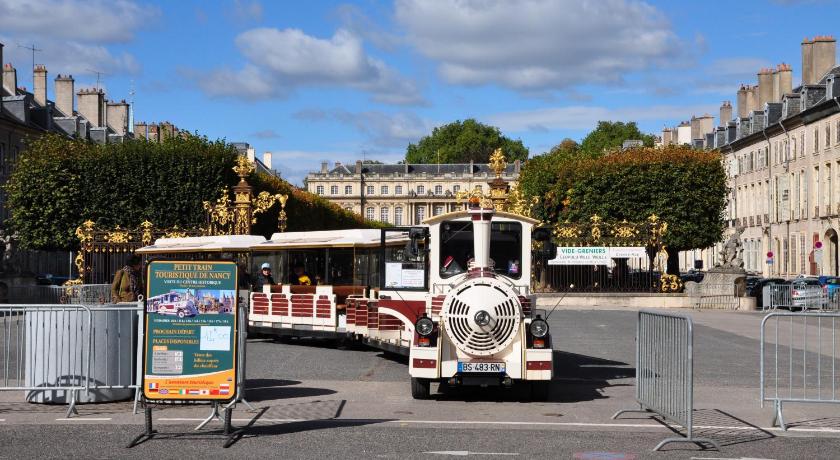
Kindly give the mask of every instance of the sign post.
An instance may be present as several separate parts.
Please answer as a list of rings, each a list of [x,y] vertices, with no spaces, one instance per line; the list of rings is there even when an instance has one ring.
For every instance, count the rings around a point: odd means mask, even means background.
[[[212,414],[195,429],[200,429],[214,418],[220,419],[219,404],[233,400],[237,392],[238,352],[239,342],[237,264],[231,261],[151,261],[147,268],[144,328],[142,389],[145,401],[207,401],[212,403]],[[151,426],[151,407],[146,405],[146,433],[133,442],[132,447],[145,437],[150,439],[154,433]],[[233,437],[230,425],[230,408],[225,408],[224,433]]]

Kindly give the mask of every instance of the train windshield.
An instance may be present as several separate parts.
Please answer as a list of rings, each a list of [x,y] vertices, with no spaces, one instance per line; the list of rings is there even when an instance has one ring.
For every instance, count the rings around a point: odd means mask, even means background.
[[[471,221],[445,221],[440,226],[440,259],[441,263],[440,272],[441,278],[448,278],[466,271],[473,257],[473,225]],[[494,272],[500,274],[517,279],[521,278],[522,244],[522,227],[520,223],[514,222],[491,222],[491,233],[490,256]]]
[[[382,271],[383,275],[381,288],[389,290],[428,290],[428,280],[427,259],[429,243],[428,229],[424,227],[414,227],[412,228],[404,228],[382,229]],[[386,243],[390,240],[406,240],[405,244],[395,245]]]

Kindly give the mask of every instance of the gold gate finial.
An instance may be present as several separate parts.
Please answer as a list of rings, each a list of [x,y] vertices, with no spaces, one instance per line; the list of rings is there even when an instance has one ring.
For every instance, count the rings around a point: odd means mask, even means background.
[[[497,179],[501,177],[507,165],[503,152],[501,148],[497,148],[489,158],[489,166],[496,174]]]

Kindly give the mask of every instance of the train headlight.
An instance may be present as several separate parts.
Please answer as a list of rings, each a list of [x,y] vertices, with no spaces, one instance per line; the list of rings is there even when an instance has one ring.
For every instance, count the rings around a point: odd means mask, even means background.
[[[547,322],[541,318],[537,318],[532,321],[530,325],[530,332],[533,337],[538,338],[544,338],[548,334],[549,330],[549,326]]]
[[[422,317],[417,321],[415,325],[415,329],[421,337],[428,337],[433,333],[434,329],[434,322],[430,318],[426,317]]]

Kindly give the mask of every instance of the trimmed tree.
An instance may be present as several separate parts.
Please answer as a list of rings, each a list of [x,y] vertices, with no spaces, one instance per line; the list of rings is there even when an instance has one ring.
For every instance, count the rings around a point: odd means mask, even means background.
[[[724,224],[723,213],[727,194],[726,177],[719,151],[699,151],[683,146],[669,146],[662,149],[640,148],[611,152],[599,158],[576,158],[556,163],[544,160],[533,165],[529,163],[523,171],[523,192],[544,191],[538,217],[552,223],[568,221],[586,223],[594,213],[605,218],[642,222],[652,214],[656,214],[669,225],[664,240],[669,256],[668,273],[677,274],[679,269],[677,255],[679,251],[708,247],[721,240]],[[551,165],[549,171],[535,171],[546,164]],[[542,181],[548,181],[549,185],[543,185]]]
[[[479,163],[488,163],[490,155],[498,148],[502,148],[507,161],[524,160],[528,158],[528,150],[523,144],[521,140],[513,140],[502,135],[498,128],[480,123],[473,119],[468,119],[463,122],[459,120],[433,129],[431,135],[423,137],[417,144],[411,144],[407,147],[406,158],[406,163],[468,163],[472,161]]]
[[[136,140],[118,144],[97,145],[54,135],[45,135],[31,141],[18,163],[6,186],[11,217],[8,223],[18,235],[22,247],[37,249],[74,249],[78,244],[74,231],[84,220],[89,219],[102,226],[134,227],[147,219],[159,227],[197,227],[206,225],[202,201],[215,201],[223,187],[230,188],[239,181],[233,169],[238,153],[234,147],[222,141],[210,141],[204,137],[193,135],[175,137],[159,143]],[[256,192],[287,193],[288,231],[378,226],[328,201],[296,188],[280,178],[263,174],[252,174],[248,179]],[[253,232],[267,236],[276,231],[279,206],[275,204],[269,212],[259,216]]]
[[[642,140],[645,147],[653,147],[655,139],[653,135],[642,133],[638,128],[635,122],[623,122],[599,121],[597,127],[586,136],[581,142],[580,149],[586,156],[600,156],[611,150],[621,147],[624,141],[629,140]]]

